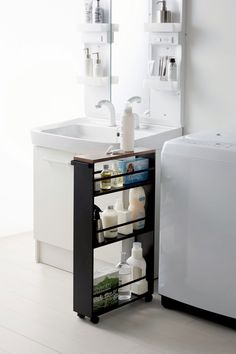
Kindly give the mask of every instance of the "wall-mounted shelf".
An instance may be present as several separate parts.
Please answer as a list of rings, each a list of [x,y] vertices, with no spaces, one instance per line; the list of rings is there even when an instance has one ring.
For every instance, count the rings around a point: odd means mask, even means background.
[[[77,79],[78,83],[83,85],[99,87],[105,86],[110,84],[110,78],[109,76],[101,77],[87,77],[79,76]],[[120,79],[116,76],[113,76],[111,80],[111,83],[114,84],[118,84],[119,80]]]
[[[78,30],[81,32],[110,32],[112,28],[112,32],[118,32],[119,30],[119,25],[117,24],[99,23],[94,23],[96,24],[90,23],[87,23],[83,24],[79,24],[78,26]]]
[[[84,43],[93,44],[105,44],[112,43],[114,40],[114,32],[118,32],[119,30],[119,25],[117,24],[98,23],[94,24],[81,24],[78,26],[78,30],[82,33],[81,38]]]
[[[162,24],[156,23],[146,23],[144,26],[145,33],[146,32],[164,32],[177,33],[182,31],[182,24],[180,23],[160,23]]]
[[[159,77],[153,76],[154,77],[146,78],[144,81],[144,87],[146,88],[153,89],[159,91],[175,92],[180,90],[179,83],[178,81],[161,81]]]

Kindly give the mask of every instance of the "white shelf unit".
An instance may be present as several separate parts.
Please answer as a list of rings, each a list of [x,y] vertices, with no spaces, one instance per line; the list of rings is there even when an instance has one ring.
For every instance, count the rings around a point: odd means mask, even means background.
[[[101,87],[105,86],[110,85],[110,78],[109,76],[101,77],[86,77],[80,76],[77,78],[77,82],[80,84],[88,86]],[[119,80],[120,79],[116,76],[113,76],[111,79],[111,84],[118,84]]]
[[[105,44],[112,43],[114,40],[114,32],[118,32],[119,30],[119,26],[118,24],[98,23],[92,24],[94,23],[86,23],[84,24],[79,24],[78,27],[79,32],[81,32],[81,38],[82,42],[89,44]]]
[[[152,89],[158,91],[176,92],[180,90],[180,88],[179,81],[168,81],[160,80],[160,77],[154,76],[153,77],[149,77],[144,80],[144,87],[150,89]]]
[[[99,23],[82,23],[84,24],[79,24],[78,27],[79,32],[110,32],[112,29],[112,32],[118,32],[119,30],[119,25],[117,24]]]
[[[144,25],[144,29],[146,32],[150,32],[167,33],[169,32],[174,33],[178,33],[182,31],[182,23],[147,23]]]
[[[172,23],[157,23],[157,12],[160,8],[160,4],[156,5],[156,0],[149,0],[149,23],[144,23],[144,31],[149,33],[149,48],[148,61],[154,61],[154,69],[153,76],[149,76],[144,79],[144,87],[150,90],[150,111],[152,116],[157,117],[158,124],[180,127],[183,126],[183,115],[184,79],[184,72],[183,68],[184,64],[185,22],[185,0],[167,0],[167,9],[171,11],[172,15]],[[165,63],[171,58],[175,58],[178,67],[177,74],[177,81],[168,81],[159,77],[159,66],[163,57]]]

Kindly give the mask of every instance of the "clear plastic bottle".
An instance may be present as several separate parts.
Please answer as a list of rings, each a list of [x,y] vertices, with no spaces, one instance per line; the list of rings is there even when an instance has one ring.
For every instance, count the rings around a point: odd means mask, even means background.
[[[111,179],[107,178],[109,179],[107,179],[100,181],[100,186],[101,190],[110,190],[111,188]],[[101,173],[101,178],[105,178],[110,177],[112,176],[112,172],[109,168],[109,165],[104,165],[103,167],[103,171]]]
[[[127,283],[131,281],[131,276],[132,278],[131,271],[131,267],[126,261],[126,252],[122,252],[121,255],[121,260],[119,264],[118,263],[117,268],[119,271],[119,285],[122,285]],[[131,285],[128,285],[121,288],[119,288],[118,295],[118,299],[121,300],[129,300],[131,297]]]
[[[123,177],[121,176],[122,177],[113,178],[112,181],[112,187],[115,188],[122,188],[123,186]],[[114,176],[122,174],[122,172],[118,167],[118,166],[117,162],[114,162],[112,166],[113,177]]]

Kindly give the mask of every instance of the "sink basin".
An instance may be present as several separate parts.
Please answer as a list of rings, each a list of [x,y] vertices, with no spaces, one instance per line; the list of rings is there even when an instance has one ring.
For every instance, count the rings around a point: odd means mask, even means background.
[[[34,145],[80,154],[94,153],[94,151],[103,153],[107,150],[109,146],[113,145],[115,149],[119,147],[119,139],[117,135],[119,131],[119,127],[109,127],[105,125],[108,123],[103,120],[84,118],[82,118],[33,129],[31,132],[32,142]],[[180,135],[181,128],[173,128],[155,125],[144,125],[139,129],[135,130],[135,145],[141,147],[155,148],[157,149],[162,147],[164,141]]]

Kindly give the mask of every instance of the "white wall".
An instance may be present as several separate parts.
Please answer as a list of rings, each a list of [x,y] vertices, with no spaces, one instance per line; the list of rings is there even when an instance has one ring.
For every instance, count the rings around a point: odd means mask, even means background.
[[[228,129],[232,130],[236,129],[236,102],[235,91],[236,69],[236,51],[235,42],[236,24],[235,20],[236,6],[235,0],[186,0],[187,6],[187,54],[186,73],[187,77],[186,86],[186,121],[185,119],[186,132],[193,132],[208,129]]]
[[[81,53],[81,45],[76,28],[82,15],[81,0],[8,0],[0,2],[0,152],[0,236],[26,231],[32,229],[32,148],[29,134],[31,127],[51,122],[73,118],[83,113],[83,94],[76,82],[76,76],[79,70],[79,60]],[[236,75],[235,25],[236,2],[232,0],[225,2],[221,0],[187,0],[187,20],[186,105],[186,133],[206,129],[236,129],[234,86]]]
[[[0,2],[0,133],[0,158],[1,164],[0,171],[0,237],[10,234],[18,233],[32,229],[32,148],[30,138],[30,128],[52,122],[74,118],[83,113],[83,97],[81,89],[76,82],[76,76],[79,69],[80,43],[77,27],[81,13],[81,3],[77,0],[9,0]]]

